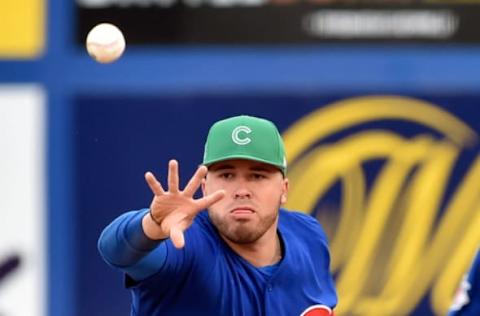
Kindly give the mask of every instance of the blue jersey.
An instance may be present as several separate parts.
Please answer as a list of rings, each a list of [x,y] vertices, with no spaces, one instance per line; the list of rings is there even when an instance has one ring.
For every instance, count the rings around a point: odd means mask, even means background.
[[[456,294],[449,316],[476,316],[480,315],[480,250],[477,250],[476,256],[470,270],[462,282]]]
[[[329,270],[329,254],[326,235],[317,221],[310,216],[295,212],[280,210],[278,230],[283,246],[283,258],[277,265],[260,268],[254,266],[233,251],[221,238],[205,211],[196,216],[192,225],[185,233],[185,247],[178,251],[168,239],[158,245],[145,256],[127,268],[121,267],[127,272],[126,285],[132,292],[132,315],[144,316],[185,315],[223,315],[227,316],[280,315],[309,315],[313,309],[333,309],[337,303],[337,296],[332,277]],[[119,227],[109,227],[110,233],[103,233],[99,243],[102,254],[109,263],[119,266],[107,258],[114,256],[119,250],[118,245],[112,245],[111,239],[104,235],[118,236]],[[139,216],[133,213],[129,217]],[[127,218],[118,222],[127,222]]]

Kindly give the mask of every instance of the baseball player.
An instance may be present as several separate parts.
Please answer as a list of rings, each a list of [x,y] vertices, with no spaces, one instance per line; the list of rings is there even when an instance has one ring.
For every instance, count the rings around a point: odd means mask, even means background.
[[[124,213],[103,230],[98,243],[99,251],[107,263],[124,271],[126,278],[126,287],[132,291],[131,315],[147,316],[182,315],[228,316],[281,315],[325,316],[332,315],[337,302],[336,290],[329,269],[330,261],[326,235],[317,221],[310,216],[282,209],[281,205],[287,201],[288,184],[284,146],[281,136],[273,123],[264,119],[248,116],[238,116],[219,121],[212,126],[207,137],[203,162],[183,190],[179,188],[178,163],[174,160],[169,161],[168,176],[168,188],[164,188],[151,172],[147,172],[145,178],[154,195],[150,208]],[[197,199],[192,197],[200,186],[204,196]]]
[[[480,315],[480,250],[477,250],[477,253],[469,272],[464,278],[461,283],[459,289],[458,289],[449,313],[449,316],[476,316]]]

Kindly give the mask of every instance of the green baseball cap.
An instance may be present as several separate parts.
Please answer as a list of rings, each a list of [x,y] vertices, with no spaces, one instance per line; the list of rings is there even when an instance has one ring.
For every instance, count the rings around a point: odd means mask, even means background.
[[[243,115],[220,120],[211,126],[205,146],[203,164],[207,166],[217,162],[232,159],[244,159],[262,162],[275,166],[285,175],[287,166],[283,141],[277,128],[272,122],[265,119]]]

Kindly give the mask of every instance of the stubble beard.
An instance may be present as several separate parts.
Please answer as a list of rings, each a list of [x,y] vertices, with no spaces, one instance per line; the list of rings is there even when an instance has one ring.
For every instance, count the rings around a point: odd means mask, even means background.
[[[257,224],[245,221],[237,221],[225,219],[229,215],[219,216],[213,212],[209,211],[210,218],[220,234],[231,242],[239,244],[247,244],[255,242],[263,236],[276,222],[278,217],[280,205],[280,203],[275,212],[264,217],[260,217],[260,220]]]

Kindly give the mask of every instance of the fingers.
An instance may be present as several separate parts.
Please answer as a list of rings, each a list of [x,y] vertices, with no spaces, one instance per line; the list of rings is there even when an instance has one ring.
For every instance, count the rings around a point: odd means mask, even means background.
[[[184,247],[185,243],[184,235],[182,230],[177,226],[173,226],[170,230],[170,238],[174,246],[178,249],[180,249]]]
[[[154,175],[150,172],[146,172],[145,175],[145,179],[150,188],[153,193],[157,196],[161,195],[165,193],[163,188],[160,182],[158,182]]]
[[[201,183],[201,181],[205,176],[207,173],[207,167],[203,166],[200,166],[190,180],[184,190],[184,194],[190,197],[192,197],[197,190]]]
[[[170,160],[169,163],[168,181],[169,189],[168,187],[169,192],[174,193],[178,193],[179,191],[179,181],[178,166],[178,162],[175,160]]]
[[[197,206],[199,207],[199,211],[200,211],[209,207],[223,198],[224,198],[225,194],[226,194],[224,190],[219,190],[215,192],[204,197],[200,199],[196,200]]]

